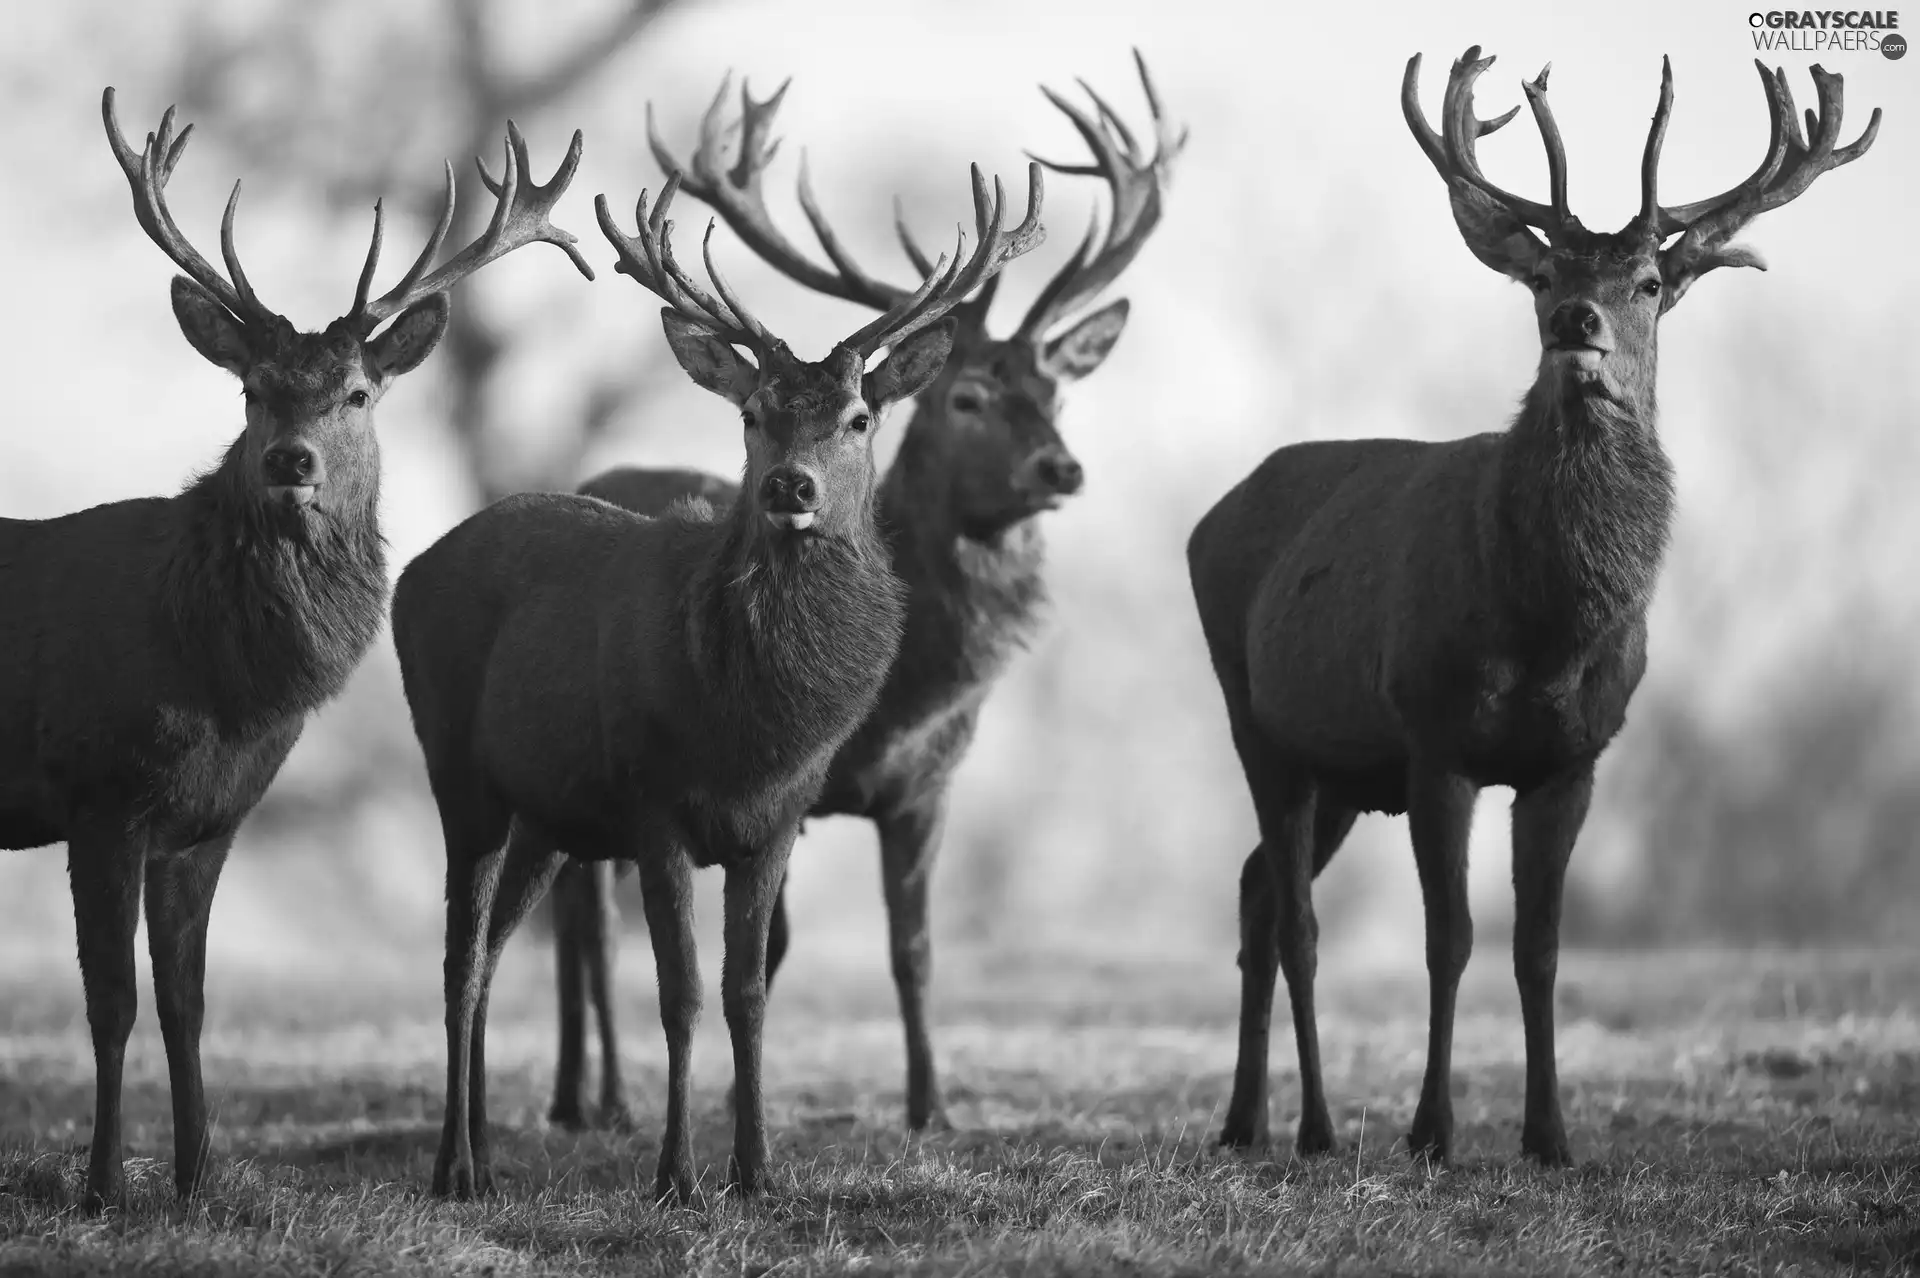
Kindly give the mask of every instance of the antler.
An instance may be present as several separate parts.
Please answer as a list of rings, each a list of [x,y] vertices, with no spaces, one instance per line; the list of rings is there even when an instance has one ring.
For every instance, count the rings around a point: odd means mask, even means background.
[[[561,248],[588,281],[595,275],[576,247],[577,237],[551,224],[549,214],[575,175],[583,149],[583,134],[576,129],[568,152],[550,180],[543,185],[532,182],[526,141],[512,120],[508,120],[504,177],[496,181],[481,158],[475,160],[484,184],[498,198],[493,218],[480,236],[436,270],[426,273],[452,225],[455,203],[455,179],[450,161],[445,167],[445,194],[441,216],[425,247],[396,286],[375,300],[367,300],[383,242],[383,202],[376,202],[372,241],[347,320],[365,332],[427,297],[444,292],[481,267],[529,243],[546,242]]]
[[[1093,153],[1093,162],[1074,166],[1032,157],[1057,173],[1104,177],[1111,193],[1112,207],[1103,242],[1097,212],[1084,242],[1060,272],[1044,287],[1020,323],[1016,336],[1036,342],[1061,318],[1084,305],[1114,281],[1133,260],[1161,219],[1172,166],[1187,143],[1188,129],[1175,127],[1167,120],[1143,57],[1136,47],[1134,57],[1154,127],[1154,153],[1147,156],[1119,114],[1084,80],[1078,81],[1097,109],[1098,120],[1044,85],[1041,92],[1068,117]],[[923,260],[901,224],[898,232],[916,264]]]
[[[670,240],[673,224],[666,216],[673,199],[683,184],[683,175],[676,172],[668,179],[650,213],[647,191],[641,192],[636,205],[637,237],[627,237],[620,229],[603,194],[596,196],[595,206],[598,223],[618,255],[617,272],[627,275],[663,299],[678,314],[711,330],[731,343],[749,347],[764,357],[780,343],[740,302],[715,268],[711,252],[711,240],[715,222],[711,220],[702,245],[706,268],[721,298],[713,298],[682,270],[673,256]]]
[[[681,189],[716,210],[738,237],[763,260],[796,283],[817,292],[883,311],[901,304],[915,294],[874,277],[853,260],[821,212],[812,192],[803,151],[798,186],[799,203],[833,269],[824,268],[806,256],[774,225],[764,200],[763,177],[780,144],[768,136],[791,79],[785,81],[767,100],[755,101],[744,78],[741,87],[741,114],[738,121],[724,120],[726,100],[732,82],[729,72],[701,121],[698,144],[689,166],[682,166],[657,134],[651,102],[646,106],[648,139],[655,159],[667,173],[681,175]],[[728,168],[729,139],[739,133],[738,159]],[[923,276],[930,273],[929,263],[915,259]],[[1030,201],[1038,205],[1037,187]]]
[[[1434,132],[1418,102],[1417,85],[1422,56],[1416,53],[1407,62],[1401,93],[1403,112],[1418,144],[1448,185],[1460,181],[1499,203],[1517,218],[1547,234],[1550,240],[1566,229],[1579,226],[1568,206],[1565,148],[1546,97],[1549,63],[1534,81],[1522,83],[1546,149],[1549,168],[1550,204],[1543,204],[1518,196],[1491,183],[1480,169],[1475,151],[1476,140],[1506,125],[1518,113],[1518,106],[1493,119],[1479,119],[1473,110],[1473,83],[1496,61],[1493,56],[1480,58],[1480,46],[1474,45],[1452,64],[1442,106],[1442,133]]]
[[[1024,222],[1010,231],[1003,229],[1006,193],[997,178],[990,202],[984,178],[976,164],[972,175],[979,241],[971,258],[965,258],[963,232],[951,260],[943,254],[927,273],[920,287],[839,344],[865,357],[932,324],[1007,263],[1041,243],[1045,233],[1038,221],[1043,191],[1038,165],[1030,166],[1030,198]],[[595,198],[598,222],[620,258],[617,268],[662,298],[677,313],[716,332],[727,341],[767,354],[782,344],[741,303],[714,266],[710,242],[717,221],[710,221],[703,247],[706,267],[719,298],[707,293],[683,271],[673,257],[670,242],[673,223],[665,217],[674,195],[685,186],[683,173],[672,174],[650,213],[644,191],[635,207],[639,236],[630,238],[620,230],[603,195]]]
[[[257,323],[280,318],[259,302],[240,264],[232,235],[241,184],[236,181],[222,220],[221,247],[230,281],[211,265],[182,235],[165,203],[164,190],[191,136],[192,123],[173,134],[175,108],[168,107],[156,132],[148,133],[143,151],[136,153],[124,138],[117,119],[114,89],[109,86],[103,92],[102,115],[109,142],[130,186],[137,220],[149,236],[185,273],[243,322]]]
[[[1763,162],[1744,182],[1715,197],[1672,208],[1657,204],[1657,166],[1673,95],[1670,63],[1663,59],[1662,87],[1643,162],[1643,204],[1639,219],[1658,242],[1684,230],[1698,246],[1716,246],[1725,242],[1752,218],[1796,199],[1821,174],[1859,158],[1875,141],[1882,116],[1876,107],[1864,132],[1850,146],[1837,146],[1843,119],[1843,77],[1815,65],[1811,69],[1818,95],[1818,110],[1806,111],[1806,135],[1802,132],[1784,67],[1771,72],[1756,58],[1770,119],[1770,143]]]

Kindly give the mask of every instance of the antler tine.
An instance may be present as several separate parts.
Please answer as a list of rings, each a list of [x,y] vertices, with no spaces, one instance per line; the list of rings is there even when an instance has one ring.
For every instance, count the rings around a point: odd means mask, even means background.
[[[1548,77],[1552,66],[1548,63],[1533,82],[1523,81],[1522,85],[1545,145],[1549,168],[1550,200],[1553,216],[1562,223],[1572,217],[1568,201],[1567,162],[1563,141],[1546,96]],[[1664,116],[1658,122],[1659,129],[1664,133]],[[1670,103],[1670,86],[1666,100]]]
[[[577,237],[551,224],[550,214],[577,171],[584,145],[583,133],[575,130],[568,152],[545,185],[532,181],[526,141],[512,120],[507,123],[505,175],[496,182],[483,160],[475,159],[483,184],[496,196],[496,206],[486,231],[447,262],[424,276],[420,274],[436,253],[451,223],[454,199],[451,166],[447,166],[448,187],[442,217],[426,249],[396,287],[376,300],[357,306],[350,317],[366,331],[426,297],[445,292],[469,274],[519,248],[535,242],[546,242],[560,248],[587,279],[594,279],[593,271],[577,248]]]
[[[1409,58],[1403,77],[1401,98],[1403,114],[1418,144],[1445,181],[1453,178],[1442,136],[1432,128],[1419,104],[1417,93],[1419,72],[1423,56],[1417,52]],[[1516,106],[1499,116],[1476,121],[1476,137],[1483,137],[1503,127],[1517,115],[1520,108]]]
[[[360,314],[365,307],[383,244],[384,232],[384,221],[383,198],[376,198],[374,225],[369,248],[362,270],[357,282],[353,305],[350,314]]]
[[[1659,211],[1657,196],[1657,177],[1659,161],[1671,113],[1674,95],[1670,58],[1663,54],[1662,82],[1643,157],[1642,175],[1643,199],[1640,220],[1649,225],[1657,223]]]
[[[791,80],[784,82],[767,100],[755,102],[744,79],[741,88],[741,118],[734,122],[724,118],[732,79],[729,72],[701,120],[698,145],[688,166],[682,166],[659,136],[650,103],[646,112],[649,144],[655,158],[665,171],[683,173],[683,190],[715,210],[741,241],[772,268],[812,291],[884,310],[907,298],[910,292],[875,278],[852,261],[820,213],[811,193],[803,152],[799,185],[799,201],[833,268],[823,267],[803,253],[775,226],[764,199],[764,175],[780,143],[767,137]],[[729,167],[726,140],[736,132],[741,136],[739,156]]]
[[[1055,322],[1092,300],[1126,269],[1160,221],[1173,163],[1187,143],[1188,130],[1175,128],[1167,119],[1143,57],[1137,49],[1133,52],[1154,128],[1155,152],[1146,156],[1116,111],[1088,84],[1081,82],[1094,104],[1097,118],[1043,85],[1042,93],[1067,116],[1093,155],[1091,164],[1070,166],[1044,160],[1039,162],[1058,172],[1102,177],[1106,182],[1112,204],[1104,243],[1091,239],[1041,291],[1020,324],[1017,336],[1038,342]]]
[[[1863,134],[1846,147],[1837,145],[1843,125],[1844,78],[1817,65],[1811,68],[1818,97],[1818,111],[1807,111],[1807,133],[1803,134],[1784,67],[1771,71],[1755,60],[1768,97],[1771,129],[1770,145],[1764,163],[1744,183],[1713,199],[1673,208],[1656,206],[1650,232],[1660,239],[1684,230],[1698,243],[1713,245],[1724,243],[1752,218],[1788,203],[1805,191],[1821,174],[1848,163],[1865,153],[1876,139],[1882,112],[1876,107]]]
[[[896,194],[894,201],[894,220],[896,233],[905,253],[916,272],[924,277],[933,273],[933,264],[914,239],[906,222],[904,204]]]
[[[221,228],[221,247],[228,274],[243,305],[253,312],[264,312],[265,308],[261,306],[239,260],[234,241],[234,222],[241,190],[241,182],[237,178],[224,211]]]
[[[984,176],[977,163],[970,168],[979,240],[970,259],[965,253],[965,234],[961,230],[951,265],[943,254],[915,293],[840,344],[866,357],[883,346],[893,345],[936,322],[964,301],[968,294],[990,282],[1005,265],[1040,244],[1046,235],[1039,219],[1044,198],[1044,180],[1039,163],[1029,163],[1028,205],[1022,222],[1010,231],[1005,229],[1006,200],[1003,184],[996,178],[990,200]]]
[[[169,106],[155,132],[148,134],[144,148],[137,152],[125,139],[117,118],[114,89],[109,86],[103,91],[102,116],[110,146],[131,190],[136,220],[149,237],[187,275],[242,321],[251,322],[277,318],[260,304],[238,269],[238,260],[231,250],[231,227],[239,185],[230,199],[223,223],[223,247],[235,279],[231,283],[199,253],[181,233],[165,203],[164,189],[185,149],[193,128],[190,123],[174,136],[175,109]]]
[[[763,347],[772,345],[776,339],[740,302],[715,264],[711,250],[711,242],[718,220],[711,218],[702,245],[704,262],[708,273],[721,299],[741,328],[751,333]]]

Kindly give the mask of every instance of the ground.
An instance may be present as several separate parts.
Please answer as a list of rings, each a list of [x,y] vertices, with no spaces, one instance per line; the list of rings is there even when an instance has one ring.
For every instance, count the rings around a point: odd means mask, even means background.
[[[701,1209],[660,1208],[647,1201],[659,1131],[663,1055],[642,943],[623,968],[635,1134],[570,1136],[542,1122],[553,1067],[549,973],[529,954],[503,970],[489,1046],[500,1195],[480,1203],[441,1203],[424,1194],[437,1137],[444,1063],[439,1004],[427,983],[268,982],[230,972],[211,984],[206,1072],[217,1110],[218,1171],[202,1199],[174,1204],[164,1062],[146,1002],[128,1068],[130,1204],[97,1220],[77,1212],[94,1085],[76,973],[57,968],[0,982],[0,1274],[29,1273],[1025,1273],[1852,1273],[1920,1268],[1920,954],[1570,956],[1562,963],[1559,1051],[1575,1168],[1543,1172],[1517,1158],[1522,1072],[1517,1004],[1499,954],[1483,954],[1470,971],[1456,1043],[1457,1164],[1442,1173],[1411,1164],[1403,1151],[1425,1051],[1424,986],[1417,978],[1331,975],[1322,985],[1322,1031],[1340,1150],[1304,1163],[1288,1151],[1298,1092],[1290,1033],[1275,1034],[1274,1147],[1246,1155],[1213,1148],[1233,1069],[1236,975],[1215,965],[957,960],[942,970],[938,1039],[958,1131],[921,1139],[900,1131],[900,1045],[883,976],[855,987],[798,980],[776,992],[767,1048],[778,1169],[772,1194],[745,1208],[716,1192],[729,1136],[725,1035],[714,988],[696,1051],[696,1157],[711,1196]]]

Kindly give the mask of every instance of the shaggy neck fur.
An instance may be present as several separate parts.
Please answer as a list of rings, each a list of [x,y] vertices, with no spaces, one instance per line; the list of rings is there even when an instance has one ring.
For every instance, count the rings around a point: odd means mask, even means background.
[[[175,500],[181,521],[163,572],[161,604],[186,666],[196,671],[223,735],[244,737],[316,708],[337,694],[380,630],[387,585],[384,545],[377,518],[377,469],[355,508],[300,512],[269,501],[251,476],[244,435],[230,446],[220,465],[191,483]]]
[[[758,723],[735,726],[760,729],[771,746],[811,747],[823,739],[844,736],[867,712],[898,647],[905,608],[902,589],[869,517],[853,521],[845,534],[786,535],[771,529],[750,499],[734,503],[721,529],[716,552],[692,585],[693,610],[688,629],[690,659],[720,704],[752,708]]]
[[[1625,384],[1581,383],[1547,358],[1507,438],[1496,482],[1497,558],[1508,587],[1509,619],[1524,647],[1550,653],[1581,649],[1647,607],[1667,541],[1673,506],[1672,468],[1658,441],[1651,357]]]

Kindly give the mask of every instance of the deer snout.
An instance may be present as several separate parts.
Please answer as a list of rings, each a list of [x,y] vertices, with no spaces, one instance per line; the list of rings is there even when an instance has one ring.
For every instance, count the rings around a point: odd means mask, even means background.
[[[785,464],[770,469],[763,477],[760,487],[760,502],[766,517],[777,529],[799,531],[811,526],[822,504],[821,485],[816,476],[804,466]]]
[[[295,440],[275,443],[267,448],[262,455],[262,473],[270,497],[304,506],[313,500],[315,491],[324,480],[324,468],[318,455],[304,443]]]
[[[1607,350],[1604,321],[1598,310],[1589,302],[1578,300],[1561,302],[1550,315],[1548,326],[1553,348]]]
[[[1033,465],[1035,477],[1046,488],[1062,496],[1073,495],[1084,485],[1084,471],[1082,465],[1064,448],[1055,446],[1044,450],[1035,458]]]

